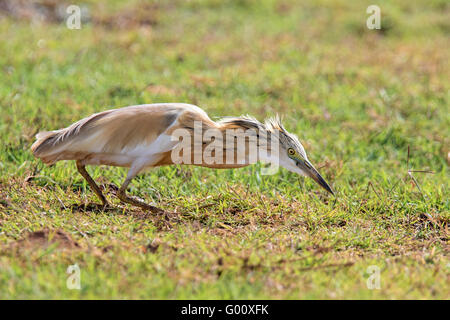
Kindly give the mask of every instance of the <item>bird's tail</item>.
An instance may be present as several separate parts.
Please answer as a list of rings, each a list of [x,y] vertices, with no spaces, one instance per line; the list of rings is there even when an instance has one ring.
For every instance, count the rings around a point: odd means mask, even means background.
[[[31,152],[32,150],[34,156],[41,159],[44,163],[51,164],[55,161],[49,156],[51,152],[50,152],[57,143],[59,139],[58,138],[62,135],[65,130],[63,128],[62,130],[58,130],[41,132],[36,135],[36,140],[31,147]]]
[[[37,140],[31,147],[34,156],[39,157],[45,164],[52,164],[57,161],[62,160],[74,160],[86,155],[84,151],[70,149],[73,147],[73,143],[84,139],[86,134],[87,134],[96,128],[97,121],[112,113],[115,110],[109,110],[94,114],[77,122],[66,128],[52,131],[41,132],[36,135]]]

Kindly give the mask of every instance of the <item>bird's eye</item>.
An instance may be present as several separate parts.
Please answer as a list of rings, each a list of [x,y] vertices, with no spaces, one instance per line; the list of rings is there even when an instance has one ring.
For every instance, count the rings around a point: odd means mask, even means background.
[[[293,148],[289,148],[288,151],[289,155],[294,155],[295,154],[295,150]]]

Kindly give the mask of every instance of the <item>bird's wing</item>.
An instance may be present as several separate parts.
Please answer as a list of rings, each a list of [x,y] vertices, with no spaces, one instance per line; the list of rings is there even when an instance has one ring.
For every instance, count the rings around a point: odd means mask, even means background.
[[[64,129],[41,134],[36,142],[32,147],[34,154],[49,163],[69,158],[81,157],[87,154],[103,154],[120,155],[147,152],[162,152],[170,150],[175,144],[170,142],[170,137],[167,130],[174,126],[180,125],[179,120],[187,123],[194,119],[206,119],[212,122],[203,110],[195,106],[183,104],[153,104],[147,105],[133,106],[101,112],[81,120]],[[156,143],[160,147],[152,150],[148,148]]]

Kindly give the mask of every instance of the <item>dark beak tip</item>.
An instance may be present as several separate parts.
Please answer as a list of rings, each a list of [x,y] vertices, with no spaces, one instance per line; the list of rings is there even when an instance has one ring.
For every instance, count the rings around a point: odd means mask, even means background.
[[[336,196],[334,192],[327,182],[325,180],[315,168],[310,164],[304,169],[307,173],[307,175],[317,182],[317,183],[329,193],[330,193],[334,196]]]
[[[334,192],[328,184],[327,184],[323,186],[326,191],[334,196],[335,196],[335,193]]]
[[[319,175],[318,179],[319,181],[318,180],[319,185],[323,187],[326,191],[330,193],[334,196],[335,196],[335,194],[331,187],[329,185],[322,177],[322,176]]]
[[[330,190],[328,190],[330,194],[331,193],[335,198],[336,196],[336,195],[332,189],[330,187]]]

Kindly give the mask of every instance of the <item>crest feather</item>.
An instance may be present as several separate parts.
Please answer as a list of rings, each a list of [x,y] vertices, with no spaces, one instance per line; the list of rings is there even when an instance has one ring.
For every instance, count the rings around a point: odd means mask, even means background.
[[[278,114],[274,117],[270,118],[265,121],[265,125],[267,129],[273,131],[277,130],[282,132],[286,134],[289,134],[286,130],[282,124],[280,116]]]
[[[237,117],[226,117],[222,118],[219,122],[220,125],[228,127],[232,127],[236,126],[241,127],[247,129],[259,129],[263,128],[263,125],[255,118],[248,115],[243,115],[245,116]]]

